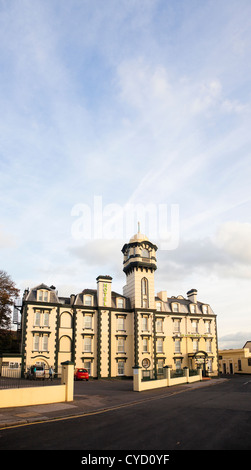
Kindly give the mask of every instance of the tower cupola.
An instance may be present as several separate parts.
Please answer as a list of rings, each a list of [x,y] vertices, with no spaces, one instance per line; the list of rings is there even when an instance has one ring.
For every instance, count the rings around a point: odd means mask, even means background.
[[[140,226],[137,233],[130,239],[128,243],[123,246],[122,251],[124,256],[123,265],[123,271],[125,272],[127,280],[126,285],[124,288],[124,295],[129,297],[133,307],[144,308],[154,308],[154,273],[157,268],[156,252],[158,248],[145,235],[140,232]]]

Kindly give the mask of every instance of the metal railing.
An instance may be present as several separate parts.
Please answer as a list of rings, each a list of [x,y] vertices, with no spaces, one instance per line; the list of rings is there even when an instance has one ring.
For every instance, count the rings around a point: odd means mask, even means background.
[[[49,369],[44,369],[43,373],[34,373],[32,367],[28,367],[24,374],[21,374],[21,369],[17,368],[1,367],[0,384],[0,389],[20,388],[29,387],[39,386],[56,385],[60,384],[61,378],[61,373],[62,369],[61,367],[55,372],[51,378],[49,374]]]
[[[165,377],[164,372],[157,371],[154,369],[150,370],[148,369],[140,371],[142,372],[142,376],[141,380],[144,381],[155,380],[164,379]]]

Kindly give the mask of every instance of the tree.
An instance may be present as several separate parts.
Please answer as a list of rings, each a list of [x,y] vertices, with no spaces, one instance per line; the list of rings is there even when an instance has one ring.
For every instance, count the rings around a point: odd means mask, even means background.
[[[20,291],[15,286],[15,284],[10,277],[4,270],[0,270],[0,328],[6,329],[10,329],[11,323],[11,317],[12,311],[11,307],[14,303],[14,299],[18,297]]]

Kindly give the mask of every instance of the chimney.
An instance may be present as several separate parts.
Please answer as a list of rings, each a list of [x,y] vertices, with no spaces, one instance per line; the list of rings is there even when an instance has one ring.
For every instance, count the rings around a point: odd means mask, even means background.
[[[161,291],[157,293],[157,297],[159,297],[162,301],[167,302],[167,291]]]
[[[98,306],[107,307],[111,307],[111,291],[112,277],[108,276],[103,276],[101,275],[97,277],[97,298]]]
[[[187,292],[188,301],[189,299],[191,302],[196,304],[197,302],[197,290],[195,289],[191,289],[191,290]]]

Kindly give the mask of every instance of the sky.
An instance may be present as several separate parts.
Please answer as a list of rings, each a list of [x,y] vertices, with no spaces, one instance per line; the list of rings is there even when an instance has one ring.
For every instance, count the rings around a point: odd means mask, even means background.
[[[241,348],[251,337],[251,306],[249,298],[251,278],[251,70],[251,0],[0,0],[0,268],[8,273],[22,292],[41,283],[56,286],[60,296],[75,294],[86,288],[95,288],[97,275],[108,274],[113,278],[113,290],[122,293],[125,282],[121,249],[138,230],[138,220],[142,232],[158,246],[157,256],[158,268],[155,275],[155,291],[167,290],[168,297],[186,294],[192,288],[198,289],[198,300],[210,304],[217,317],[219,348]]]

